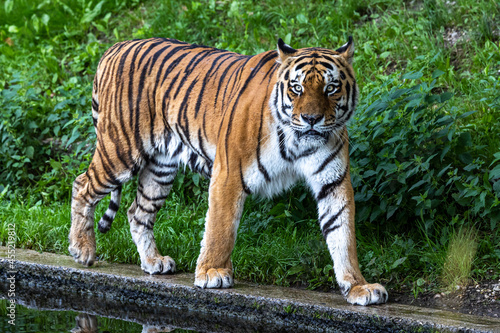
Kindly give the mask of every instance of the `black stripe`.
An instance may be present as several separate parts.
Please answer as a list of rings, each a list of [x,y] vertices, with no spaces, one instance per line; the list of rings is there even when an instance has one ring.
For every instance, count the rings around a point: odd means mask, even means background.
[[[120,124],[120,128],[123,129],[131,128],[133,112],[132,106],[133,100],[130,99],[134,97],[129,91],[129,109],[130,114],[129,118],[127,122],[125,122],[124,117],[124,113],[122,101],[125,99],[123,98],[124,92],[124,86],[122,78],[123,74],[123,70],[129,54],[134,48],[141,48],[145,42],[140,42],[129,47],[121,56],[117,71],[115,80],[119,86],[119,94],[115,94],[115,105],[118,105],[118,113]],[[125,139],[126,143],[125,147],[130,148],[126,150],[128,156],[128,160],[133,161],[131,141],[128,135],[124,135],[123,138]],[[133,80],[133,65],[130,69],[131,74],[128,78],[132,80],[129,83],[129,89],[131,89]]]
[[[166,181],[165,181],[157,179],[153,180],[156,181],[154,182],[162,186],[171,186],[174,182],[175,177],[170,180]]]
[[[258,133],[257,140],[257,147],[256,151],[257,157],[258,169],[263,175],[267,183],[270,181],[270,177],[267,171],[263,165],[260,158],[261,150],[262,129],[263,121],[263,115],[265,108],[265,103],[268,101],[266,100],[265,99],[261,108],[260,120]]]
[[[220,92],[222,84],[231,67],[235,64],[241,60],[242,59],[238,57],[227,66],[221,76],[220,76],[216,91],[214,102],[214,109],[218,109],[216,107]],[[228,82],[229,84],[229,79]]]
[[[342,225],[334,225],[334,224],[337,220],[346,207],[346,205],[345,205],[334,215],[321,227],[324,238],[326,239],[329,234],[341,226]]]
[[[174,60],[173,60],[162,74],[164,74],[161,84],[162,86],[168,76],[174,69],[178,69],[178,65],[182,59],[184,59],[188,54],[189,56],[189,52],[185,52],[179,56]],[[182,49],[185,49],[185,47],[178,47],[173,49],[169,52],[169,53],[165,55],[163,62],[165,62],[170,59],[171,56]],[[179,75],[180,71],[177,73],[177,77]]]
[[[156,166],[158,167],[167,168],[178,168],[178,164],[176,163],[163,163],[158,161],[153,158],[148,162],[150,162]]]
[[[204,147],[204,144],[200,128],[198,128],[198,133],[199,149],[200,147],[202,157],[207,161],[210,166],[212,163],[212,162],[208,156],[208,155]]]
[[[153,223],[147,222],[143,222],[137,219],[138,218],[134,215],[133,219],[136,224],[144,226],[146,229],[151,230],[153,229]]]
[[[320,60],[319,64],[331,70],[335,69],[334,68],[331,64],[326,62],[321,62]],[[341,75],[342,77],[342,74]]]
[[[323,162],[320,166],[314,173],[313,175],[315,175],[323,171],[328,164],[335,158],[343,147],[344,146],[344,142],[342,141],[340,141],[340,143],[335,149]]]
[[[197,65],[211,53],[218,50],[214,49],[207,49],[209,50],[205,50],[198,53],[190,59],[188,64],[187,65],[184,70],[184,75],[181,80],[177,88],[173,98],[175,99],[179,93],[185,83],[189,81],[188,77]],[[192,88],[192,84],[190,88]]]
[[[224,88],[224,92],[222,100],[222,104],[221,109],[225,112],[224,108],[225,104],[230,105],[230,104],[235,98],[235,94],[233,94],[233,90],[235,89],[236,84],[238,84],[238,88],[240,86],[241,82],[239,79],[244,69],[246,64],[253,58],[251,57],[247,57],[245,61],[241,64],[240,64],[236,70],[232,72]],[[226,97],[231,80],[232,81],[233,77],[238,77],[232,82],[231,86],[231,91],[229,94],[229,99],[226,99]],[[242,90],[240,88],[240,94]],[[235,103],[237,103],[238,97]],[[234,109],[234,103],[233,105],[233,111]]]
[[[106,214],[104,214],[101,219],[107,222],[111,223],[113,222],[113,218]]]
[[[97,113],[99,110],[99,105],[97,101],[93,98],[92,99],[91,103],[92,105],[92,109],[96,111]]]
[[[138,202],[137,203],[137,207],[144,212],[151,214],[154,214],[158,211],[155,209],[148,209],[143,206]]]
[[[206,85],[211,77],[213,72],[215,72],[226,59],[219,64],[217,65],[217,63],[222,57],[226,57],[229,55],[227,54],[222,54],[217,57],[213,60],[210,68],[206,74],[201,86],[197,101],[195,105],[195,113],[194,117],[196,118],[201,107],[201,104],[205,90]],[[215,69],[216,64],[217,66]]]
[[[138,62],[135,62],[131,65],[136,65],[137,67],[137,69],[139,69],[143,61],[149,54],[152,50],[154,48],[162,43],[163,42],[154,42],[153,44],[152,42],[144,52],[140,58]],[[149,63],[151,60],[151,58],[149,58],[148,61]],[[146,66],[147,68],[147,65]]]
[[[292,160],[287,154],[285,150],[285,146],[284,141],[285,137],[280,125],[277,129],[278,139],[278,143],[281,157],[285,160],[289,162],[292,162]]]
[[[172,171],[154,170],[150,168],[147,169],[157,177],[165,177],[175,175],[177,171],[172,172]]]
[[[109,204],[109,205],[108,209],[113,210],[111,211],[117,212],[119,208],[119,207],[118,203],[117,203],[112,200],[111,200]]]
[[[329,195],[342,183],[345,178],[346,177],[348,168],[346,167],[343,173],[338,179],[331,183],[327,184],[322,187],[320,191],[317,195],[317,201],[319,201],[325,198]]]
[[[244,179],[244,176],[242,171],[241,160],[240,163],[239,167],[240,175],[240,179],[243,189],[246,194],[251,194],[251,192],[246,183]]]
[[[135,124],[134,135],[137,148],[142,155],[144,152],[144,144],[142,140],[141,133],[141,123],[140,119],[141,111],[140,107],[143,95],[143,90],[144,90],[147,71],[146,70],[151,61],[151,58],[149,58],[146,64],[142,69],[137,70],[141,70],[139,80],[134,79],[132,75],[130,76],[129,81],[129,104],[131,116],[130,119],[132,119],[135,111]],[[133,88],[135,86],[139,87],[137,93],[134,93]],[[132,70],[134,66],[131,66],[131,75],[134,71]],[[133,103],[135,96],[135,109]],[[152,124],[149,125],[152,126]]]
[[[129,163],[125,158],[126,154],[123,150],[127,151],[131,150],[126,148],[130,146],[121,144],[122,140],[119,139],[118,129],[117,125],[113,122],[110,122],[109,125],[110,127],[108,133],[111,139],[111,142],[115,145],[115,149],[116,155],[117,157],[124,167],[124,169],[130,169]],[[129,140],[128,135],[125,135],[127,142],[127,144],[129,144]]]
[[[285,122],[281,115],[278,105],[278,98],[280,94],[279,93],[279,85],[276,84],[275,87],[275,93],[274,104],[276,111],[276,115],[280,123],[285,124]]]
[[[351,96],[352,110],[355,108],[355,102],[356,104],[357,95],[356,82],[354,79],[353,84],[353,92]]]
[[[297,71],[301,69],[307,65],[309,65],[309,62],[303,62],[295,66],[295,71]]]
[[[96,151],[101,161],[101,164],[105,172],[105,180],[112,184],[111,185],[111,186],[106,185],[103,183],[98,179],[99,185],[103,187],[112,188],[113,188],[117,185],[121,185],[121,183],[115,176],[113,171],[117,169],[116,168],[115,165],[106,152],[103,145],[100,146],[101,149],[96,149]],[[98,173],[94,170],[94,175],[97,179]],[[104,163],[108,162],[109,166]],[[103,159],[106,158],[106,161]]]
[[[142,197],[149,201],[154,201],[165,200],[168,196],[168,194],[164,195],[157,196],[155,197],[151,197],[145,194],[142,189],[138,188],[138,191]]]
[[[334,62],[333,58],[325,55],[322,55],[322,59],[323,58],[328,61],[330,62]]]
[[[179,143],[176,149],[172,154],[172,158],[173,158],[180,154],[183,150],[183,144],[181,143]]]

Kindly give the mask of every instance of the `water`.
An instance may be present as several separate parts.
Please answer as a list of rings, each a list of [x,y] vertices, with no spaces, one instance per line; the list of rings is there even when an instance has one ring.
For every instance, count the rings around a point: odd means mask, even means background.
[[[129,333],[184,332],[197,333],[198,331],[192,329],[192,323],[182,320],[184,316],[179,316],[176,309],[166,309],[177,319],[174,326],[170,316],[164,316],[146,305],[142,307],[118,302],[114,304],[101,298],[90,295],[51,295],[46,292],[23,288],[16,290],[14,320],[8,315],[12,312],[8,309],[11,303],[7,296],[5,284],[0,284],[0,333],[42,333],[67,332],[78,333]],[[162,318],[166,320],[162,325]]]
[[[142,332],[142,325],[118,319],[109,318],[71,311],[42,310],[30,308],[17,304],[15,308],[15,327],[7,321],[11,320],[7,315],[7,310],[8,300],[2,299],[0,302],[0,332],[30,333],[37,332],[43,333],[56,332],[77,332],[85,327],[92,328],[86,332]]]
[[[115,318],[109,318],[95,315],[90,313],[59,310],[52,310],[32,308],[17,304],[15,308],[15,326],[9,323],[10,319],[7,315],[7,308],[9,301],[5,299],[0,299],[0,332],[7,333],[49,333],[62,332],[66,333],[70,332],[75,333],[95,333],[99,332],[104,333],[119,333],[142,332],[146,333],[161,332],[186,332],[195,333],[198,331],[177,328],[166,326],[143,325],[138,323]]]

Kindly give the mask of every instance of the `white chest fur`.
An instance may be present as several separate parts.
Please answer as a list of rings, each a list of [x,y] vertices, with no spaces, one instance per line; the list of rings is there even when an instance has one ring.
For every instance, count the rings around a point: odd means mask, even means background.
[[[342,152],[345,144],[333,136],[323,145],[317,146],[297,142],[296,138],[284,128],[283,134],[280,138],[278,125],[273,125],[268,139],[261,147],[258,157],[244,173],[244,180],[251,193],[266,197],[270,197],[290,188],[300,180],[305,180],[312,187],[313,193],[317,192],[322,185],[328,184],[337,179],[346,169],[348,162]]]

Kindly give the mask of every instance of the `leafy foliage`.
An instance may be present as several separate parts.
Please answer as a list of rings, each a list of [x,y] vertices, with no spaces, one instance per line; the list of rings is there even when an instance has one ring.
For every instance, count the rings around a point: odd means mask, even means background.
[[[436,89],[436,78],[443,73],[436,70],[430,82],[423,80],[417,84],[397,83],[396,79],[389,80],[379,89],[373,91],[361,101],[358,114],[351,126],[351,152],[353,184],[356,190],[357,218],[372,230],[386,225],[385,231],[411,230],[417,221],[421,223],[426,233],[431,236],[438,228],[458,218],[462,221],[478,217],[490,222],[488,228],[493,231],[500,220],[499,192],[497,170],[488,168],[488,161],[491,157],[481,153],[482,146],[474,146],[472,138],[473,133],[464,125],[476,111],[461,112],[455,107],[447,108],[446,103],[452,96],[451,92],[433,93]],[[416,80],[422,77],[421,71],[402,75],[402,80]]]

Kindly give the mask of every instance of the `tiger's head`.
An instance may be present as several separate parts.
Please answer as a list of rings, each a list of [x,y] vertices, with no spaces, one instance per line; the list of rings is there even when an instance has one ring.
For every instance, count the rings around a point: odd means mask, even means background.
[[[336,135],[353,115],[357,103],[358,91],[352,65],[354,51],[353,38],[349,36],[349,41],[335,51],[322,48],[306,48],[297,50],[284,43],[280,38],[278,42],[278,61],[280,65],[278,72],[278,79],[270,102],[276,120],[282,124],[284,130],[298,142],[310,145],[324,144],[332,135]]]

